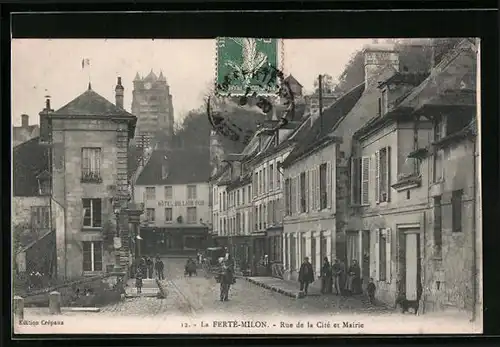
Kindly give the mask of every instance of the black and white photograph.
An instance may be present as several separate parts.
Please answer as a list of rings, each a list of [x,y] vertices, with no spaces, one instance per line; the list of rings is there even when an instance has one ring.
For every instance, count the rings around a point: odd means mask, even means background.
[[[12,38],[11,45],[12,199],[12,323],[15,334],[388,334],[423,334],[482,333],[483,325],[480,50],[482,41],[477,37],[304,39],[244,37],[219,37],[211,39],[69,39]]]

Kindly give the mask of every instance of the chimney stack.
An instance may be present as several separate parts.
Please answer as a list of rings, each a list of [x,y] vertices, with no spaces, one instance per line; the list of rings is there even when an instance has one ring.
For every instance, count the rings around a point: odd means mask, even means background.
[[[363,51],[364,55],[365,79],[365,89],[369,85],[378,82],[374,78],[385,68],[391,66],[397,71],[399,71],[399,53],[395,49],[394,44],[381,44],[377,43],[366,46]]]
[[[122,109],[124,108],[124,88],[122,85],[121,77],[117,77],[117,84],[115,88],[115,102],[116,106]]]
[[[23,128],[27,128],[29,125],[29,116],[25,114],[22,114],[21,117],[21,123]]]

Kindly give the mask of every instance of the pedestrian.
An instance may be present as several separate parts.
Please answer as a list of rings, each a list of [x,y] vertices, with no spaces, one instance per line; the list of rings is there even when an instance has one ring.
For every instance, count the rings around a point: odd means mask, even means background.
[[[359,289],[360,273],[361,271],[359,266],[357,260],[353,259],[350,267],[349,268],[347,276],[346,286],[345,288],[348,294],[355,294],[359,293]]]
[[[307,297],[308,291],[308,287],[310,283],[314,282],[314,276],[313,269],[308,257],[305,257],[303,262],[300,268],[299,273],[300,291],[304,293]]]
[[[369,299],[370,304],[375,304],[375,298],[376,286],[375,286],[373,278],[370,278],[370,281],[367,286],[367,291]]]
[[[153,274],[154,264],[153,260],[149,256],[146,258],[147,272],[147,278],[151,279],[153,278]]]
[[[224,264],[220,278],[220,301],[229,301],[228,297],[229,293],[230,287],[234,282],[234,278],[233,273],[229,267],[225,265]]]
[[[226,257],[225,263],[228,267],[230,271],[234,273],[235,268],[235,264],[233,259],[231,255],[228,253]]]
[[[160,280],[164,280],[164,264],[160,257],[159,258],[159,254],[156,258],[155,264],[154,264],[156,272],[157,278]]]
[[[136,280],[136,284],[137,294],[141,294],[142,290],[143,282],[143,275],[141,270],[139,269],[138,269],[135,276]]]
[[[147,265],[146,258],[144,255],[140,260],[138,268],[138,270],[140,270],[143,276],[147,276]]]
[[[324,260],[321,271],[321,293],[324,294],[331,294],[332,292],[332,269],[327,257],[324,257]]]
[[[335,289],[335,294],[339,296],[342,292],[342,286],[341,281],[343,274],[344,271],[342,267],[343,265],[344,264],[340,263],[338,259],[334,259],[334,263],[332,266],[333,281],[333,285]]]

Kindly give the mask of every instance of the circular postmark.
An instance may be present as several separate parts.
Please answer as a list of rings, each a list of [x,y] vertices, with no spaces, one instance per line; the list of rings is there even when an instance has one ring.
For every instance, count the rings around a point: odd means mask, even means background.
[[[223,107],[216,111],[211,103],[216,99],[223,99],[226,104],[232,104],[234,112],[234,107],[242,108],[247,107],[253,108],[257,107],[261,114],[269,115],[277,104],[282,109],[277,116],[280,119],[276,126],[276,130],[281,127],[285,126],[290,120],[294,120],[295,112],[295,102],[293,92],[289,83],[286,79],[282,71],[270,64],[265,64],[255,71],[239,70],[230,70],[223,78],[221,83],[216,83],[215,88],[214,96],[209,98],[207,104],[207,114],[214,130],[219,134],[229,138],[234,141],[242,141],[247,144],[252,135],[254,130],[250,129],[243,130],[241,125],[230,117],[231,111]],[[250,81],[253,83],[245,86],[243,93],[233,94],[231,86],[247,83]]]

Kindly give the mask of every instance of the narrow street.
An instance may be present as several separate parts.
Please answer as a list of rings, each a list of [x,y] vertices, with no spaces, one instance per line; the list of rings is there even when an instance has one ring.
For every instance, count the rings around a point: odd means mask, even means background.
[[[162,282],[168,293],[166,299],[160,299],[148,297],[131,298],[117,304],[103,308],[100,314],[151,316],[170,316],[174,314],[180,314],[198,316],[209,314],[239,315],[250,316],[259,315],[263,313],[278,317],[290,315],[322,313],[323,314],[350,313],[383,313],[388,311],[382,307],[374,307],[362,301],[358,298],[343,298],[335,296],[309,297],[297,300],[260,287],[248,282],[242,278],[238,278],[235,285],[231,287],[229,302],[219,302],[219,285],[212,276],[207,277],[200,269],[196,277],[184,277],[184,267],[185,259],[179,258],[164,258],[166,279]]]

